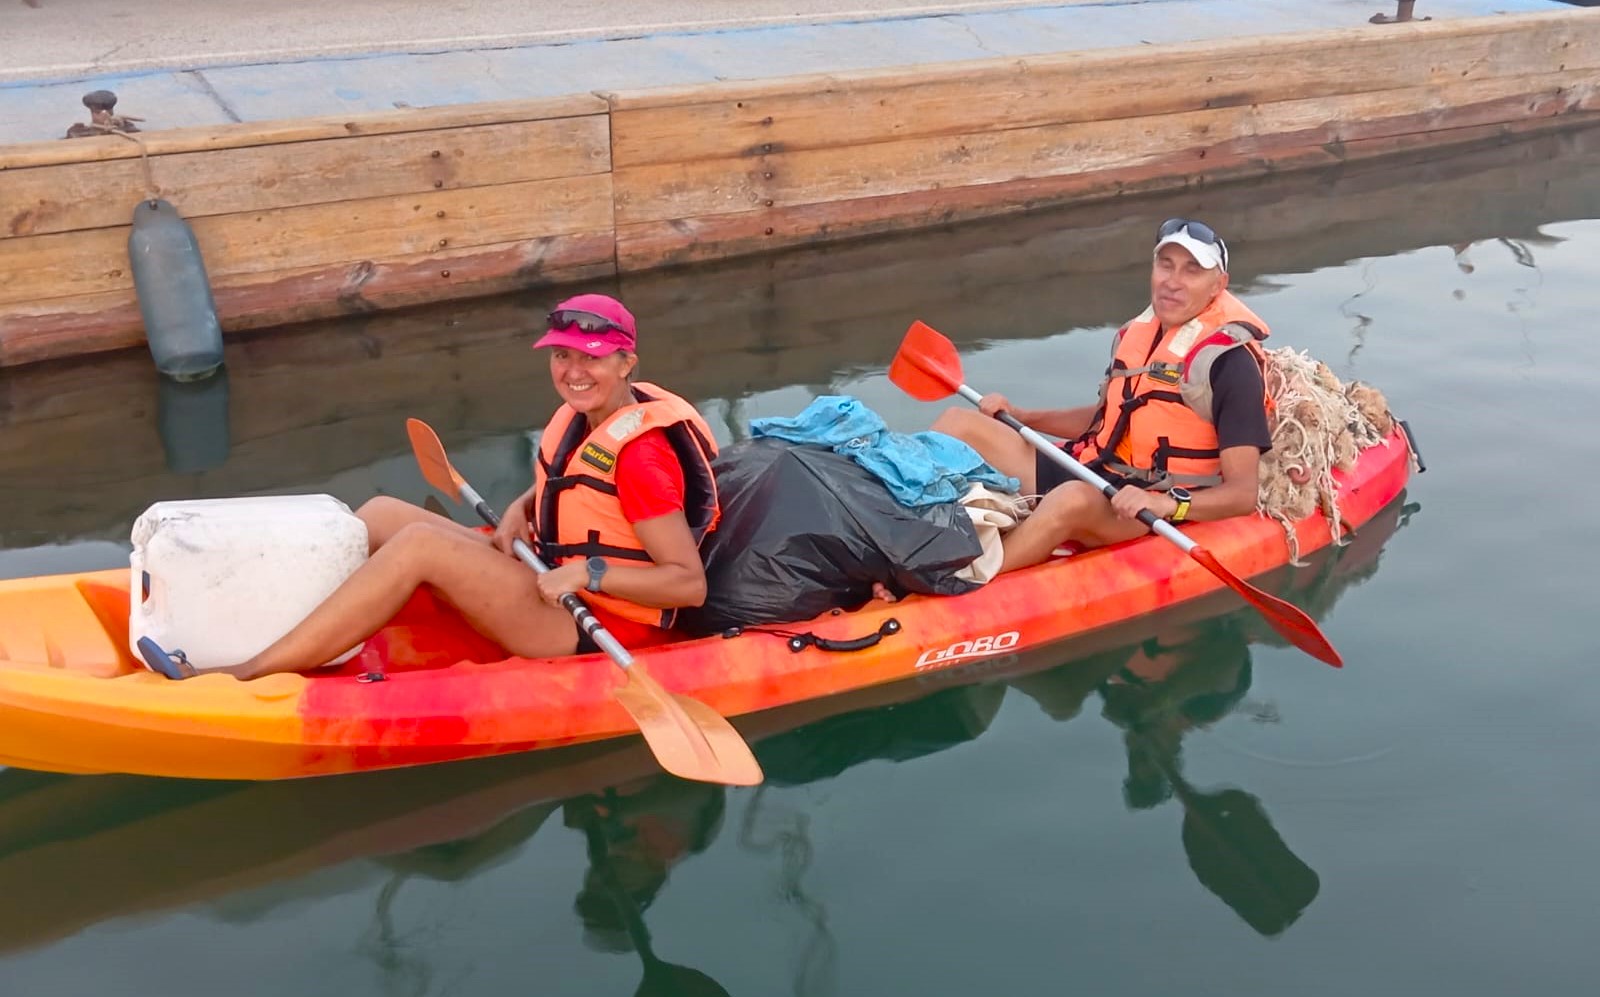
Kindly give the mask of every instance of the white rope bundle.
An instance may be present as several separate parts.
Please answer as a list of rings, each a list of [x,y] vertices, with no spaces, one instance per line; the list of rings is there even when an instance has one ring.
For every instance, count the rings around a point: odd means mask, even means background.
[[[1280,523],[1285,530],[1293,564],[1301,564],[1294,522],[1319,510],[1328,518],[1335,543],[1341,543],[1344,531],[1332,472],[1352,468],[1360,451],[1383,441],[1392,429],[1393,420],[1384,397],[1377,389],[1357,381],[1343,386],[1326,364],[1286,347],[1266,351],[1265,382],[1275,407],[1269,415],[1273,448],[1261,458],[1257,510]]]

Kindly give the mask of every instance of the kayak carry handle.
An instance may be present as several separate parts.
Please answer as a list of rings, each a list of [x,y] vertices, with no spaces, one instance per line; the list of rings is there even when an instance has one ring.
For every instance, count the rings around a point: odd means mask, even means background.
[[[861,637],[844,639],[827,638],[810,631],[801,632],[762,627],[731,627],[720,634],[725,639],[736,637],[743,633],[762,633],[785,637],[788,648],[794,653],[800,653],[808,647],[815,647],[823,651],[844,653],[868,649],[880,643],[885,636],[890,636],[900,632],[903,627],[896,618],[887,619],[874,631]]]

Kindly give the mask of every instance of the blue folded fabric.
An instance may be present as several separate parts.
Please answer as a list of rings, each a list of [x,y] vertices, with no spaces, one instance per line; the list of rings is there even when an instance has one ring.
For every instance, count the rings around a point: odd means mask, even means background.
[[[910,434],[890,432],[879,415],[852,396],[820,396],[794,418],[770,417],[751,421],[752,437],[771,437],[794,443],[822,445],[849,456],[881,480],[899,504],[912,508],[958,501],[975,482],[1016,494],[1021,483],[988,465],[970,445],[950,435],[929,431]]]

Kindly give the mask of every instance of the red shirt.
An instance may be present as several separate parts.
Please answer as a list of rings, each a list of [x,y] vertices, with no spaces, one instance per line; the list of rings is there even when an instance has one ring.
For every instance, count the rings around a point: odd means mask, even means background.
[[[686,486],[682,466],[664,430],[658,428],[646,431],[626,446],[619,455],[614,474],[624,517],[632,524],[684,509]]]
[[[651,429],[630,442],[619,454],[614,474],[624,517],[632,524],[684,509],[686,486],[682,466],[663,429]],[[594,612],[601,622],[623,645],[632,649],[666,642],[672,635],[670,631],[625,619],[596,608]]]

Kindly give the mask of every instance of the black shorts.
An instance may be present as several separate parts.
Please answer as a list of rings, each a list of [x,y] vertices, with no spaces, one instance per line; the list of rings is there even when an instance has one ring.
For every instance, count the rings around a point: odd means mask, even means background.
[[[578,631],[578,639],[574,654],[587,654],[600,652],[602,649],[594,640],[591,636],[580,627]]]
[[[1037,493],[1042,496],[1065,482],[1079,480],[1072,473],[1049,457],[1043,451],[1036,451],[1035,475]],[[1131,482],[1126,478],[1090,464],[1087,465],[1113,486],[1118,489]]]

